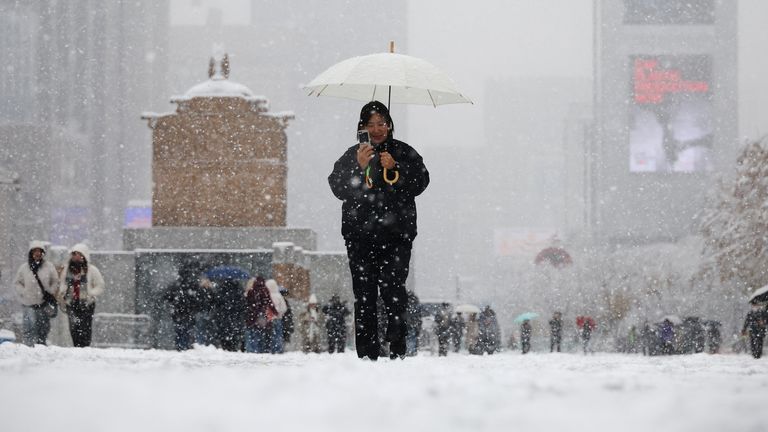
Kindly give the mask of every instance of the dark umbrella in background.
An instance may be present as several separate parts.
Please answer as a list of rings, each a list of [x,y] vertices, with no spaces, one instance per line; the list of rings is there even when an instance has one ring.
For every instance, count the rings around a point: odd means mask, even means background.
[[[207,270],[203,273],[206,278],[213,280],[246,280],[250,278],[250,276],[248,272],[238,267],[232,266],[218,266]]]

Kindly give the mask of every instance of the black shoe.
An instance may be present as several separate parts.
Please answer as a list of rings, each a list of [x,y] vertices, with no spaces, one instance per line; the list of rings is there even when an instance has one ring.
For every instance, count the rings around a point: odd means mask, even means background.
[[[402,339],[398,341],[390,342],[389,349],[390,347],[390,359],[394,359],[398,358],[404,359],[406,355],[406,342]]]

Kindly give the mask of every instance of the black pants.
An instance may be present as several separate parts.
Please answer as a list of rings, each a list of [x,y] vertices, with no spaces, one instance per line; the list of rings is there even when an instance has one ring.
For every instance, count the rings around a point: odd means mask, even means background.
[[[381,348],[378,336],[377,300],[380,295],[385,305],[387,322],[385,340],[389,342],[390,357],[404,357],[406,349],[406,337],[407,331],[406,318],[407,296],[405,283],[408,275],[412,243],[377,243],[346,241],[347,250],[353,285],[355,317],[355,339],[357,354],[360,358],[367,357],[373,360],[377,359]]]
[[[335,353],[333,352],[343,353],[345,349],[346,341],[346,333],[345,328],[341,328],[337,326],[334,326],[327,329],[328,339],[328,349],[329,353]]]
[[[73,301],[67,308],[67,312],[69,320],[69,328],[74,347],[86,347],[90,346],[92,338],[92,322],[95,309],[95,303],[89,304],[82,301]]]
[[[758,359],[762,356],[763,348],[764,335],[756,335],[750,334],[750,346],[752,354],[754,358]]]
[[[550,352],[554,352],[556,350],[557,352],[561,352],[561,336],[557,334],[554,334],[551,339],[551,343]]]

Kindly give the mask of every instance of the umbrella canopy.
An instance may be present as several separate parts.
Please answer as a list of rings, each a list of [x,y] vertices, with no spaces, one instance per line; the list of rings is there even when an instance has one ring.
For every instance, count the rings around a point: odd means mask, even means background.
[[[454,312],[459,313],[467,313],[469,314],[474,313],[479,314],[481,311],[479,307],[475,305],[471,304],[462,304],[455,306],[454,311]]]
[[[526,312],[517,316],[514,320],[514,322],[518,323],[522,322],[526,320],[530,320],[538,317],[539,315],[538,313],[532,312]]]
[[[577,327],[582,328],[585,324],[589,325],[591,329],[594,329],[596,326],[595,320],[592,317],[588,316],[577,316],[576,319],[576,323]]]
[[[768,284],[754,291],[751,295],[749,299],[749,303],[755,303],[768,302]]]
[[[679,316],[675,315],[667,315],[662,318],[661,321],[668,320],[673,324],[675,325],[679,325],[683,323],[683,321]]]
[[[211,268],[203,273],[208,279],[215,280],[238,279],[244,280],[250,278],[249,273],[242,269],[238,267],[232,266],[219,266]]]
[[[459,103],[473,103],[470,99],[462,94],[451,79],[437,67],[426,61],[415,57],[390,52],[354,57],[343,61],[332,66],[312,80],[305,88],[310,91],[309,96],[331,96],[363,101],[381,100],[387,98],[388,106],[392,103],[430,105],[434,106]],[[391,43],[390,51],[395,50]]]

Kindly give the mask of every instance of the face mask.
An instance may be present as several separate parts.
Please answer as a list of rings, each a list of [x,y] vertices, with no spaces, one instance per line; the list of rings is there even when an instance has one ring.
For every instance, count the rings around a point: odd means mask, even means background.
[[[71,261],[69,267],[73,272],[80,272],[84,266],[85,266],[83,262],[79,262]]]

